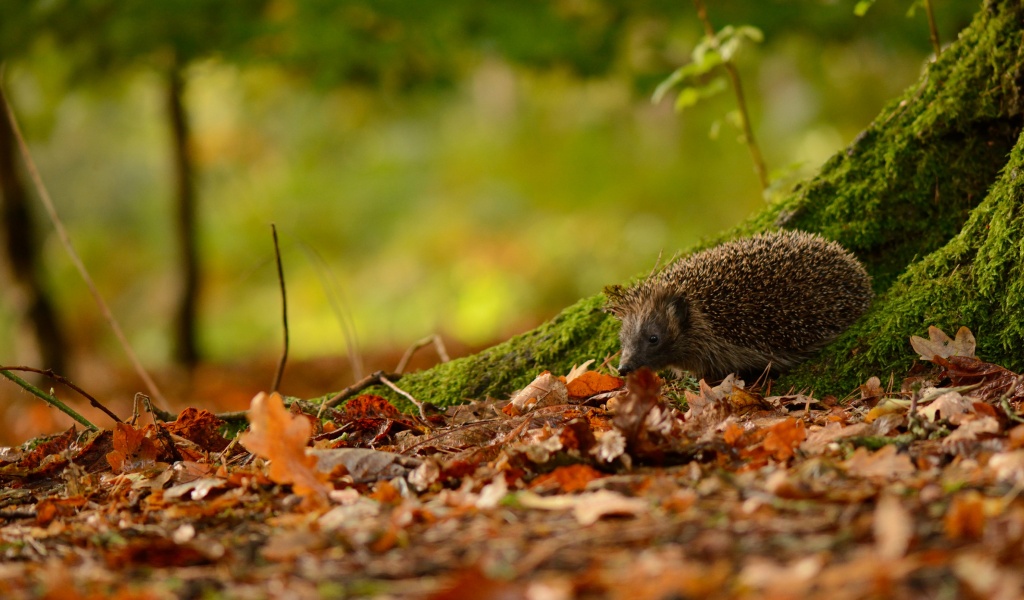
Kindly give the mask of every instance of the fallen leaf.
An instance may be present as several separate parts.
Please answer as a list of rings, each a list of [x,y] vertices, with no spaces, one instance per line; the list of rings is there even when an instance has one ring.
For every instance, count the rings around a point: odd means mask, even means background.
[[[965,441],[972,441],[977,440],[979,434],[997,434],[1000,430],[999,422],[996,418],[988,416],[969,418],[961,421],[958,427],[950,435],[943,439],[943,445],[949,445]]]
[[[569,384],[579,377],[587,373],[589,368],[596,360],[591,359],[578,366],[576,364],[571,368],[569,373],[565,376],[564,381]]]
[[[941,330],[934,326],[929,326],[928,332],[929,340],[916,336],[911,336],[910,343],[914,350],[918,352],[922,360],[932,361],[935,356],[946,359],[953,356],[974,357],[976,344],[974,336],[967,327],[962,327],[957,331],[955,339],[951,338]]]
[[[802,443],[807,437],[804,421],[793,418],[789,418],[781,422],[771,426],[763,443],[764,449],[777,460],[786,461],[794,455],[794,449]]]
[[[909,457],[905,454],[899,454],[895,445],[887,445],[872,454],[864,447],[857,448],[852,456],[843,463],[849,474],[867,478],[893,478],[913,474],[916,470]]]
[[[880,380],[877,376],[873,376],[867,381],[859,387],[861,398],[863,400],[882,397],[884,395],[884,391],[881,387]]]
[[[620,388],[624,385],[624,380],[613,376],[602,374],[593,371],[589,371],[577,377],[567,383],[567,391],[570,398],[579,399],[584,399],[599,394],[615,390]]]
[[[545,371],[524,388],[515,394],[508,404],[521,414],[541,407],[566,404],[568,400],[568,391],[566,385],[560,378],[556,377],[549,372]]]
[[[914,533],[914,519],[894,494],[883,494],[874,511],[873,529],[877,552],[882,559],[891,560],[902,558],[906,553]]]
[[[573,510],[574,516],[579,524],[585,526],[590,525],[607,516],[636,516],[648,512],[650,508],[649,504],[645,499],[628,497],[620,493],[609,490],[600,490],[593,493],[578,497]]]
[[[966,399],[954,390],[941,395],[926,405],[918,408],[918,413],[925,416],[930,422],[935,422],[942,418],[954,424],[959,423],[962,415],[974,413],[974,409],[970,400]],[[937,393],[941,391],[928,388],[921,393],[926,396],[930,393]]]
[[[230,443],[220,434],[219,429],[225,424],[211,412],[190,407],[183,410],[175,421],[164,425],[167,431],[189,440],[208,452],[223,452]]]
[[[113,433],[113,450],[106,455],[106,459],[115,472],[131,473],[147,469],[155,466],[158,450],[153,441],[146,437],[143,431],[135,428],[125,423],[116,423],[115,429]]]
[[[407,476],[412,470],[420,466],[422,460],[389,452],[362,448],[339,448],[335,449],[312,449],[307,452],[314,460],[316,470],[325,476],[329,474],[340,465],[344,465],[348,473],[356,483],[367,483]]]
[[[564,493],[571,493],[584,490],[589,483],[606,475],[587,465],[581,464],[575,464],[559,467],[549,473],[541,474],[530,483],[530,489],[538,492],[547,491],[556,491]]]
[[[1024,450],[1014,450],[1009,452],[997,453],[991,456],[988,462],[988,466],[995,471],[995,474],[998,479],[1019,486],[1024,486]]]
[[[807,439],[801,443],[800,448],[802,452],[813,454],[818,454],[825,451],[831,444],[846,438],[864,435],[871,427],[866,423],[855,423],[848,426],[833,422],[828,424],[824,427],[808,434]]]
[[[984,511],[984,500],[976,491],[972,490],[955,495],[950,504],[943,521],[946,534],[951,540],[976,540],[981,538],[984,532],[986,519]]]
[[[325,503],[329,489],[324,483],[328,477],[315,469],[317,458],[307,453],[307,445],[312,429],[309,420],[300,415],[294,415],[285,408],[281,396],[275,392],[269,396],[261,392],[253,398],[249,412],[250,430],[239,435],[239,442],[252,453],[270,461],[269,478],[278,484],[292,484],[295,494]]]

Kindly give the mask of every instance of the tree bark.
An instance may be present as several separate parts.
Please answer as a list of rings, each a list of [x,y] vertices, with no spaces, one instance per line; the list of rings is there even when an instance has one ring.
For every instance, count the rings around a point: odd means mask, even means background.
[[[44,367],[61,374],[67,374],[67,344],[54,307],[44,284],[41,268],[40,247],[29,204],[29,196],[18,168],[17,145],[12,126],[5,111],[0,110],[0,226],[3,232],[4,248],[14,284],[18,289],[21,307],[30,327]],[[5,103],[3,90],[0,86],[0,107]]]
[[[172,137],[175,184],[176,234],[179,248],[180,288],[174,321],[173,356],[176,362],[190,368],[196,365],[200,359],[197,341],[197,305],[200,292],[200,273],[198,255],[196,205],[193,162],[190,150],[190,132],[187,115],[183,102],[184,86],[180,65],[176,64],[169,70],[166,92]]]
[[[978,336],[978,356],[1019,371],[1024,368],[1024,140],[1020,137],[1024,118],[1024,4],[1013,0],[989,0],[985,2],[972,23],[900,98],[894,99],[856,140],[824,164],[816,176],[771,202],[760,214],[705,245],[780,227],[816,232],[840,242],[862,259],[872,276],[877,296],[869,312],[818,356],[780,380],[776,390],[790,387],[843,396],[871,376],[904,375],[916,356],[907,342],[910,335],[924,335],[930,324],[952,332],[964,324]],[[563,375],[574,364],[595,358],[599,362],[617,352],[617,321],[601,313],[602,295],[584,299],[541,327],[478,354],[404,377],[399,385],[420,400],[446,405],[473,398],[506,396],[544,370]],[[371,391],[403,402],[383,387]]]

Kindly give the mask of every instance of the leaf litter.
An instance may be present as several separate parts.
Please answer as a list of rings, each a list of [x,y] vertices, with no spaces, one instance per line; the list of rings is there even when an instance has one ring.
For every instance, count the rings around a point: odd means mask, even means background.
[[[188,408],[173,422],[93,432],[66,432],[0,452],[0,598],[384,597],[437,598],[904,598],[958,596],[1014,599],[1024,594],[1020,555],[1024,540],[1024,431],[1020,416],[1024,377],[974,357],[974,337],[963,327],[953,339],[932,327],[929,340],[916,338],[912,347],[935,366],[932,372],[911,377],[897,390],[873,377],[845,400],[802,393],[772,396],[731,376],[714,386],[701,380],[697,391],[681,389],[642,369],[624,381],[581,365],[562,377],[547,372],[509,401],[487,399],[456,407],[427,420],[404,414],[378,396],[363,395],[325,413],[323,423],[277,395],[257,394],[249,408],[249,429],[232,442],[221,435],[222,422],[204,409]]]

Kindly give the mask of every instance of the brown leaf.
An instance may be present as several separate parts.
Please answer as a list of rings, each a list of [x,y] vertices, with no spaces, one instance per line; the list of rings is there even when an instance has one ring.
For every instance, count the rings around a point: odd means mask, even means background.
[[[864,399],[879,398],[884,394],[884,390],[881,387],[879,377],[873,376],[867,381],[859,387],[862,401]]]
[[[549,372],[545,371],[512,397],[508,405],[520,414],[542,407],[556,405],[566,404],[568,400],[568,391],[566,385],[560,378],[556,377]]]
[[[627,394],[621,397],[613,419],[613,425],[625,438],[627,451],[636,458],[650,458],[659,459],[665,450],[680,441],[679,430],[683,421],[677,410],[667,405],[660,395],[661,381],[654,372],[646,368],[642,368],[628,376],[626,386]]]
[[[873,527],[876,546],[879,556],[884,559],[891,560],[902,558],[906,553],[914,532],[914,521],[912,515],[905,509],[897,496],[885,493],[880,499],[875,509]]]
[[[576,399],[584,399],[599,394],[615,390],[620,388],[624,385],[624,380],[610,375],[601,374],[593,371],[588,371],[568,382],[567,387],[569,397]]]
[[[531,482],[530,489],[539,492],[556,491],[564,493],[572,493],[584,490],[589,482],[606,476],[588,465],[576,464],[556,468],[555,470],[539,476]]]
[[[986,518],[984,512],[984,500],[975,490],[956,495],[953,499],[944,518],[944,525],[947,536],[953,540],[973,540],[980,539],[984,532]]]
[[[229,445],[229,441],[220,434],[219,429],[225,423],[212,413],[206,410],[189,407],[182,411],[174,422],[168,423],[163,425],[169,432],[189,440],[209,452],[222,452]]]
[[[125,423],[117,423],[113,435],[113,450],[106,455],[107,461],[115,472],[129,473],[147,469],[155,465],[158,452],[156,445],[143,432]]]
[[[852,456],[844,462],[847,471],[852,475],[869,478],[893,478],[913,474],[916,470],[907,454],[898,454],[895,445],[887,445],[872,454],[864,447],[857,448]]]
[[[73,515],[87,502],[86,498],[79,496],[75,496],[70,498],[47,498],[40,501],[36,507],[36,524],[41,527],[45,527],[51,523],[56,517],[65,517]]]
[[[941,330],[934,326],[930,326],[928,332],[929,340],[916,336],[911,336],[910,341],[912,348],[919,353],[921,359],[934,362],[935,357],[946,359],[954,356],[967,357],[974,357],[976,344],[974,336],[967,327],[962,327],[958,330],[955,340],[951,338]]]
[[[377,418],[398,419],[405,419],[406,417],[401,411],[384,398],[376,395],[364,394],[348,400],[337,412],[341,413],[340,421],[344,422],[359,419]]]
[[[807,437],[804,421],[793,418],[789,418],[781,422],[771,426],[764,441],[764,449],[777,460],[786,461],[794,455],[794,449],[801,444]]]
[[[295,493],[315,501],[326,501],[329,489],[324,483],[327,477],[315,469],[317,458],[305,452],[312,429],[310,422],[304,416],[291,414],[285,407],[280,395],[275,392],[269,396],[261,392],[254,397],[249,412],[250,430],[239,435],[239,442],[251,452],[270,461],[269,477],[278,484],[292,484]]]
[[[949,377],[954,386],[981,384],[969,393],[971,397],[985,402],[992,403],[998,400],[1005,394],[1012,405],[1024,400],[1024,381],[1020,381],[1017,374],[1001,366],[984,362],[975,358],[954,356],[947,359],[939,359],[935,362],[944,368],[943,376]]]

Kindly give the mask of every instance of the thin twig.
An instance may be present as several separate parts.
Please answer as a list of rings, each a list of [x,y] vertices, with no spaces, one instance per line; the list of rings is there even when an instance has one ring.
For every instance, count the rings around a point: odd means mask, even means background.
[[[931,40],[935,54],[936,60],[941,55],[941,46],[932,4],[932,0],[924,0],[924,4],[929,26]]]
[[[81,259],[73,247],[71,240],[57,212],[54,204],[44,184],[24,138],[12,107],[5,97],[4,104],[13,132],[17,140],[24,164],[35,186],[37,194],[53,224],[58,237],[93,297],[106,321],[110,326],[136,372],[149,390],[151,395],[164,405],[168,404],[155,382],[142,365],[115,317],[93,281]]]
[[[271,224],[280,293],[282,304],[282,318],[284,338],[282,354],[277,368],[271,389],[273,393],[278,391],[287,360],[289,345],[289,333],[287,313],[287,307],[286,290],[281,256],[276,228],[275,224]]]
[[[400,360],[394,372],[399,374],[403,373],[413,355],[420,349],[432,343],[442,362],[445,363],[451,361],[443,342],[439,335],[434,334],[419,340],[407,349]]]
[[[1,366],[0,370],[31,372],[41,374],[73,390],[88,400],[92,406],[100,410],[106,414],[116,422],[123,422],[118,416],[100,403],[92,396],[83,390],[78,386],[66,378],[54,372],[50,369],[40,369],[32,367],[22,366]]]
[[[397,373],[390,374],[386,374],[382,371],[376,371],[340,391],[328,400],[321,404],[321,408],[318,414],[318,419],[325,408],[331,408],[341,403],[352,395],[379,382],[381,376],[385,376],[392,380],[397,381],[403,376]]]
[[[94,430],[99,429],[89,421],[54,396],[46,393],[22,379],[10,371],[5,369],[0,369],[0,374],[34,395],[68,415],[76,421],[90,429]]]
[[[426,423],[427,419],[423,403],[414,398],[411,394],[401,389],[389,380],[383,373],[379,378],[382,383],[414,404],[418,408],[421,419]]]
[[[750,124],[750,118],[738,70],[731,60],[723,60],[722,65],[728,76],[735,95],[742,123],[741,124],[745,140],[753,161],[756,172],[763,192],[769,188],[770,180],[766,165]],[[715,42],[715,32],[707,13],[703,0],[694,0],[698,16],[705,29],[706,35],[717,51],[717,42]]]

